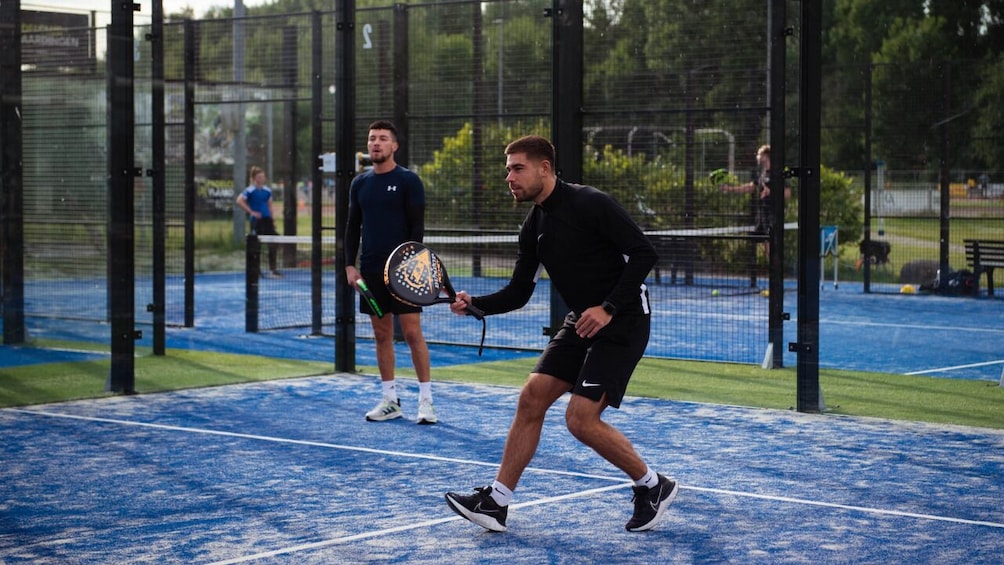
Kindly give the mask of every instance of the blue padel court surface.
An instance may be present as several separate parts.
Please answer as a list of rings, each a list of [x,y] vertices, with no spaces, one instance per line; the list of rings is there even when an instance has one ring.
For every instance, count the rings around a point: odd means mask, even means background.
[[[827,368],[998,381],[1004,372],[1004,296],[959,297],[923,294],[864,293],[859,283],[841,283],[838,290],[826,282],[819,298],[819,364]],[[738,352],[744,363],[761,364],[768,343],[767,300],[755,290],[712,297],[713,280],[690,289],[668,284],[652,284],[653,330],[647,352],[648,356],[719,361],[735,359]],[[334,339],[330,336],[308,336],[309,328],[246,333],[243,273],[199,275],[196,280],[196,315],[194,328],[167,327],[167,347],[326,361],[334,361]],[[431,342],[446,337],[469,347],[432,345],[432,362],[435,367],[536,355],[526,349],[542,349],[547,342],[540,329],[547,321],[550,282],[542,279],[531,302],[518,313],[487,317],[487,343],[502,348],[486,348],[482,357],[476,355],[481,326],[472,319],[453,315],[444,304],[426,308],[422,323]],[[28,318],[30,338],[109,343],[109,324],[56,319]],[[0,346],[0,367],[64,360],[24,348]],[[374,367],[376,362],[368,319],[358,317],[356,364]],[[784,324],[784,344],[797,341],[797,289],[788,287],[784,299],[784,309],[792,318]],[[499,279],[456,277],[454,284],[477,294],[490,292],[505,283]],[[137,346],[151,347],[153,333],[148,314],[137,314],[137,328],[144,332]],[[784,351],[784,366],[795,367],[797,355]],[[309,294],[293,303],[309,311]],[[743,339],[722,341],[723,328]],[[398,357],[407,360],[407,348],[401,346]],[[104,302],[79,308],[105,308]],[[52,355],[82,355],[71,351]],[[287,279],[302,275],[290,272]]]
[[[562,418],[567,396],[548,415],[540,448],[518,488],[505,533],[490,533],[457,517],[444,503],[443,493],[491,483],[518,394],[517,388],[439,382],[434,389],[440,424],[420,427],[413,422],[417,385],[404,378],[401,396],[407,419],[368,424],[362,416],[380,392],[373,377],[336,375],[0,410],[0,564],[227,563],[286,564],[375,563],[459,564],[490,563],[873,563],[1000,564],[1004,548],[1004,431],[631,398],[607,414],[656,470],[675,477],[682,487],[664,522],[652,532],[630,533],[623,529],[632,509],[630,484],[622,474],[569,436]]]

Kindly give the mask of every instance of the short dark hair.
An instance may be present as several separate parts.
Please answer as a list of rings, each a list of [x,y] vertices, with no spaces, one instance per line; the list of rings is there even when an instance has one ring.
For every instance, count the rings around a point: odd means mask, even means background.
[[[373,130],[385,130],[390,131],[394,139],[394,141],[398,141],[398,131],[394,124],[390,120],[380,119],[382,120],[377,120],[371,123],[368,128],[368,131]]]
[[[505,148],[505,154],[525,153],[529,159],[540,161],[549,161],[554,169],[555,161],[555,150],[553,144],[546,138],[536,135],[527,135],[512,142]]]

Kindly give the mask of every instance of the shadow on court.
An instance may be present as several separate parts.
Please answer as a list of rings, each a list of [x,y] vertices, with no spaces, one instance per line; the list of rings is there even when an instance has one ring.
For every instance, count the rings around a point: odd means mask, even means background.
[[[653,467],[680,480],[681,492],[663,524],[651,533],[633,534],[623,530],[631,511],[631,492],[625,476],[571,438],[563,426],[564,398],[549,415],[540,449],[517,491],[506,534],[490,534],[452,514],[442,499],[447,490],[467,491],[492,480],[518,391],[514,388],[445,383],[435,386],[440,425],[420,427],[409,420],[367,424],[363,417],[380,386],[369,376],[318,377],[0,410],[3,465],[0,472],[0,562],[7,563],[458,563],[996,563],[1004,552],[1004,433],[1000,431],[629,398],[620,410],[609,410],[608,420],[623,430]],[[401,399],[407,415],[414,418],[417,385],[406,378]]]

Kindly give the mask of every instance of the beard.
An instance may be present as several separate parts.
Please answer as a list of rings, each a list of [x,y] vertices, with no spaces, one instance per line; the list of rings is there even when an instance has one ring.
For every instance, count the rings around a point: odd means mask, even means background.
[[[532,202],[538,197],[543,190],[543,183],[539,182],[537,184],[529,186],[523,186],[519,187],[514,191],[510,189],[514,199],[518,202]]]

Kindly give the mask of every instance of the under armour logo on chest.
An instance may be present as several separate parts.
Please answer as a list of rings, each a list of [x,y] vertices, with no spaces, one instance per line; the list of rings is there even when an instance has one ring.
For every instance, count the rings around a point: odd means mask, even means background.
[[[388,185],[387,187],[387,191],[390,192],[396,192],[397,190],[397,186],[395,185]]]

